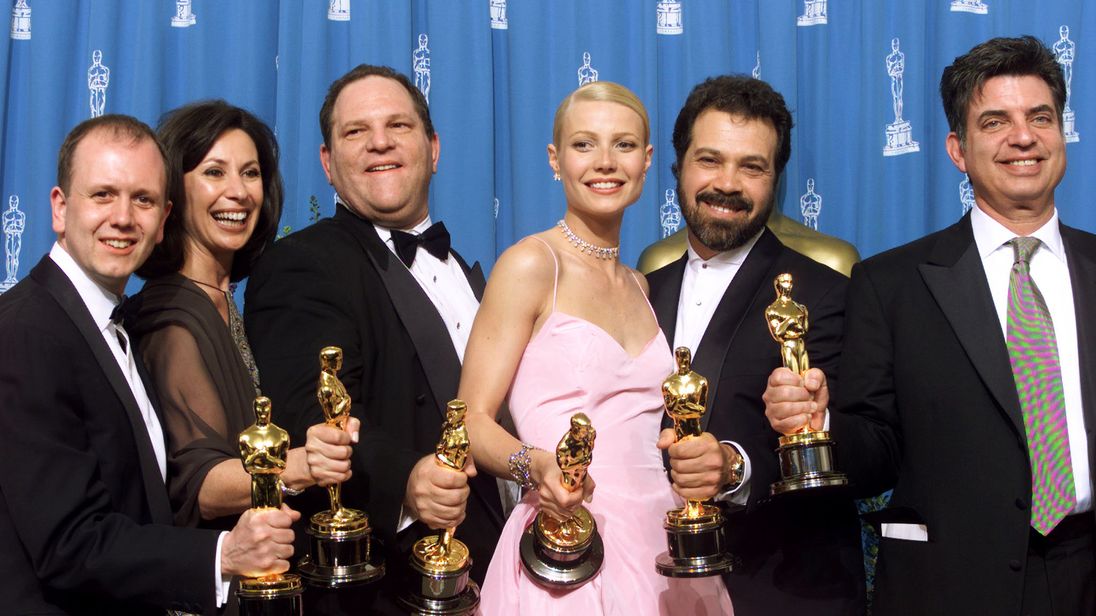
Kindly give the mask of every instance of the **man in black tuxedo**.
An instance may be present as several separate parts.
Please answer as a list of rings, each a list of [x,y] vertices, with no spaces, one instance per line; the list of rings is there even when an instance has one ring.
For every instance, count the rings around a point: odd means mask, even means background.
[[[462,473],[438,466],[433,457],[448,401],[456,395],[463,352],[485,281],[478,264],[471,268],[449,247],[449,236],[441,223],[430,225],[428,196],[431,176],[436,170],[440,147],[424,97],[407,78],[389,68],[362,64],[334,82],[329,89],[319,116],[324,140],[320,153],[321,163],[340,200],[334,216],[279,241],[261,258],[248,284],[245,306],[245,323],[266,390],[285,412],[281,416],[295,439],[322,415],[315,396],[319,350],[326,345],[341,346],[345,357],[340,375],[352,399],[352,414],[362,420],[359,443],[354,447],[353,478],[343,487],[344,503],[367,510],[374,530],[385,543],[388,570],[382,585],[392,591],[373,610],[394,609],[386,603],[408,575],[407,560],[412,542],[435,529],[461,525],[457,536],[469,546],[474,563],[472,578],[482,581],[503,521],[495,479],[475,476],[473,463]],[[325,508],[326,499],[318,498],[302,508],[306,514]]]
[[[664,430],[659,446],[668,449],[675,490],[685,498],[713,498],[728,505],[726,531],[731,553],[740,560],[733,572],[725,577],[736,614],[855,614],[863,611],[864,582],[858,520],[850,497],[839,495],[813,495],[769,500],[769,485],[781,478],[775,453],[778,435],[768,426],[761,397],[770,371],[781,365],[780,345],[771,338],[763,311],[775,300],[774,279],[781,273],[793,274],[796,301],[809,307],[810,321],[806,344],[811,362],[834,373],[842,336],[846,277],[784,246],[765,225],[775,201],[775,188],[790,154],[791,117],[781,96],[760,80],[735,76],[712,77],[692,90],[676,121],[673,136],[678,191],[688,228],[688,251],[681,259],[649,275],[652,302],[663,330],[673,335],[673,345],[693,349],[693,369],[709,380],[709,410],[703,419],[705,432],[699,439],[673,444],[673,430]]]
[[[245,513],[231,533],[174,528],[164,478],[167,457],[156,398],[137,352],[114,314],[130,274],[141,265],[161,238],[168,210],[164,156],[150,128],[132,117],[111,115],[85,121],[70,132],[60,150],[57,185],[51,191],[52,224],[58,240],[26,278],[0,298],[0,513],[0,590],[4,614],[163,614],[166,609],[214,614],[227,597],[229,575],[287,570],[292,549],[292,512],[287,509]]]
[[[874,517],[881,531],[874,614],[1096,615],[1096,580],[1091,481],[1096,428],[1096,236],[1060,224],[1053,195],[1067,164],[1062,122],[1067,90],[1053,53],[1034,37],[991,39],[959,57],[943,73],[940,90],[950,130],[946,143],[948,155],[973,186],[976,206],[955,225],[870,259],[854,269],[849,292],[847,334],[840,364],[842,383],[829,419],[841,465],[865,494],[893,487],[891,506]],[[812,410],[809,392],[785,374],[774,374],[768,397],[774,427],[802,421]],[[812,423],[821,424],[823,413],[814,413]]]

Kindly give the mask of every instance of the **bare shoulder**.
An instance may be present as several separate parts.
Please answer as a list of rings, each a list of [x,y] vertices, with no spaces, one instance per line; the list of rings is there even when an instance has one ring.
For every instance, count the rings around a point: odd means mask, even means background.
[[[554,280],[555,272],[555,259],[549,245],[538,235],[525,237],[503,252],[494,266],[491,277],[493,280],[497,276],[503,279],[528,285],[534,285],[546,281],[550,283]]]

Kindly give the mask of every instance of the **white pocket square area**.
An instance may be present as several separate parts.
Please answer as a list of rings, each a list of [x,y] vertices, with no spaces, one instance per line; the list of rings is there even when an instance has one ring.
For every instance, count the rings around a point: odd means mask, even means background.
[[[881,535],[887,538],[913,541],[928,542],[928,537],[927,526],[923,524],[899,523],[881,523]]]

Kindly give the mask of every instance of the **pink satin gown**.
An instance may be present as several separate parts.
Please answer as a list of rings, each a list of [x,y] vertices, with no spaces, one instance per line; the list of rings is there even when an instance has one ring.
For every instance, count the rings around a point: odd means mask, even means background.
[[[663,413],[661,383],[675,368],[665,336],[660,329],[635,358],[604,330],[588,321],[556,311],[553,297],[553,312],[525,349],[510,392],[509,404],[521,441],[552,452],[569,427],[570,417],[580,410],[589,416],[597,433],[590,473],[597,483],[592,502],[585,504],[596,520],[606,553],[601,571],[592,581],[568,592],[544,590],[527,576],[520,561],[519,542],[523,531],[538,512],[536,492],[528,493],[507,520],[483,585],[480,613],[486,616],[528,614],[563,614],[571,616],[671,614],[677,616],[708,616],[733,614],[729,597],[720,576],[688,580],[664,578],[655,571],[655,556],[667,549],[662,522],[667,510],[681,506],[664,471],[661,452],[656,446]]]

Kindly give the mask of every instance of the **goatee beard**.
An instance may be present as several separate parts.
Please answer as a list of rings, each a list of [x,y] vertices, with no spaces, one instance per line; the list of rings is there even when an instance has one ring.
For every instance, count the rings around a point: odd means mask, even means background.
[[[691,232],[706,247],[719,253],[740,247],[760,232],[765,225],[774,203],[771,199],[756,215],[741,222],[721,220],[705,216],[701,210],[703,203],[745,212],[749,214],[754,212],[755,205],[749,198],[740,193],[727,194],[708,191],[697,194],[690,204],[684,199],[682,213]]]

